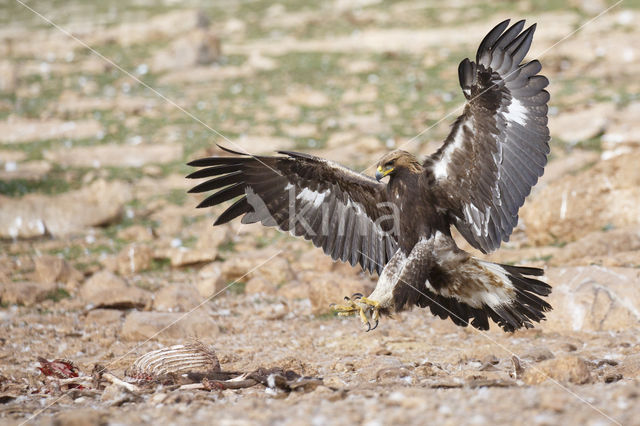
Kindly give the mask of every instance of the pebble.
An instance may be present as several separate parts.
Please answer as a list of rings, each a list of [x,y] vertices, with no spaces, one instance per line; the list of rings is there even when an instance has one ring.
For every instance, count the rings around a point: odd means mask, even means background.
[[[576,356],[565,356],[560,358],[548,359],[532,366],[526,368],[522,379],[527,384],[532,385],[536,385],[550,379],[563,383],[583,384],[589,382],[591,378],[589,366],[585,360]]]
[[[121,335],[124,340],[135,341],[139,341],[149,339],[154,339],[171,342],[182,341],[191,338],[208,338],[215,337],[219,332],[219,327],[213,319],[199,311],[195,311],[189,314],[162,312],[144,312],[132,311],[126,318],[122,328]]]
[[[79,294],[81,299],[86,303],[92,307],[114,308],[119,309],[142,308],[151,303],[151,294],[140,288],[128,285],[123,279],[108,271],[104,270],[95,274],[87,280],[81,288]]]

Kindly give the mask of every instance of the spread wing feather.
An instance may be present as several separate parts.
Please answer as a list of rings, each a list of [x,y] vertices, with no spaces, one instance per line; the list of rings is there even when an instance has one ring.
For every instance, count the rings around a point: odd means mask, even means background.
[[[495,27],[481,42],[474,63],[467,58],[461,62],[459,68],[460,85],[467,100],[463,114],[456,120],[449,135],[440,149],[425,161],[424,165],[434,176],[437,187],[442,191],[457,228],[470,244],[486,253],[497,249],[502,241],[507,241],[518,220],[518,210],[543,172],[549,151],[549,131],[547,125],[547,117],[549,94],[544,90],[548,83],[547,78],[538,74],[542,65],[536,60],[521,64],[530,47],[535,29],[535,24],[523,31],[525,21],[519,21],[509,28],[507,19]]]
[[[304,237],[333,258],[359,265],[366,271],[380,273],[397,248],[397,237],[392,231],[392,211],[386,199],[385,185],[365,175],[359,174],[332,162],[306,154],[284,151],[279,152],[281,156],[252,156],[222,148],[233,156],[203,158],[190,162],[191,166],[202,167],[187,178],[209,178],[193,188],[188,192],[202,192],[217,191],[202,201],[197,207],[209,207],[236,199],[217,219],[213,225],[224,224],[242,215],[242,224],[259,222],[266,226],[275,226],[296,236]]]

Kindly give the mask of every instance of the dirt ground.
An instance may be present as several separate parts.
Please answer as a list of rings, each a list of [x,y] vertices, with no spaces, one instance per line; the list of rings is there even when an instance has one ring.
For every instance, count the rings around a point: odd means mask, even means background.
[[[3,2],[0,12],[0,424],[361,424],[640,424],[640,81],[639,2],[598,0],[495,2],[484,4],[463,0],[444,5],[430,1],[241,1],[207,2],[195,0],[184,5],[177,2]],[[417,308],[382,320],[377,330],[365,333],[356,319],[333,316],[328,305],[354,293],[372,290],[376,279],[344,264],[335,264],[309,243],[260,226],[234,223],[213,229],[211,224],[222,209],[195,210],[201,197],[188,194],[187,161],[219,152],[214,143],[264,154],[287,148],[313,153],[373,174],[371,165],[388,150],[401,147],[421,156],[433,152],[445,137],[464,100],[457,82],[457,63],[473,55],[484,33],[507,17],[539,23],[530,56],[539,58],[550,81],[551,159],[544,175],[525,204],[510,242],[489,257],[479,254],[458,237],[460,247],[495,261],[544,267],[554,309],[537,328],[508,334],[494,328],[487,332],[461,328]],[[314,385],[294,388],[277,384],[275,378],[237,389],[230,383],[196,381],[195,387],[155,382],[129,389],[121,381],[137,357],[153,350],[196,340],[215,351],[224,372],[292,371],[313,381]],[[65,379],[46,375],[46,362],[38,358],[71,360]],[[95,365],[112,376],[95,377]]]

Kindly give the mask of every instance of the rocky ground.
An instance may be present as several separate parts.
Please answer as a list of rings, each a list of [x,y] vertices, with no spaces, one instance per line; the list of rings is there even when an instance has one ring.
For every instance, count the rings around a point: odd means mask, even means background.
[[[414,1],[248,2],[195,2],[186,7],[173,2],[29,2],[32,8],[64,29],[58,30],[16,1],[0,4],[0,363],[0,423],[85,424],[103,423],[340,424],[488,424],[638,424],[640,388],[640,94],[639,3],[627,0],[604,12],[613,2],[597,0],[501,2],[484,6],[465,0],[448,4]],[[310,244],[259,226],[226,225],[212,230],[211,223],[220,210],[196,211],[200,197],[188,195],[187,160],[219,152],[215,142],[260,153],[289,148],[329,157],[370,173],[377,157],[397,146],[425,156],[439,146],[464,99],[457,83],[457,62],[471,55],[487,30],[507,16],[539,23],[531,55],[540,58],[551,81],[550,125],[553,137],[550,165],[524,207],[512,239],[489,259],[545,267],[554,311],[535,329],[510,334],[462,329],[418,309],[383,320],[377,330],[365,334],[355,319],[335,317],[327,308],[343,296],[372,288],[376,279],[343,264],[334,264]],[[194,337],[215,350],[224,371],[248,372],[276,368],[323,380],[322,385],[287,391],[268,383],[232,390],[228,384],[199,389],[162,385],[140,392],[101,379],[78,388],[50,375],[39,358],[72,360],[82,380],[98,364],[121,380],[138,356],[160,347],[190,343]]]

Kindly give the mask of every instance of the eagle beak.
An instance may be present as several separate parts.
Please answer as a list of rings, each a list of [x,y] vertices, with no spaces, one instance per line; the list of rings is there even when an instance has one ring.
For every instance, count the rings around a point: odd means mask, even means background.
[[[395,168],[391,167],[385,170],[383,170],[381,166],[378,166],[375,176],[376,180],[379,181],[393,171],[394,169]]]

